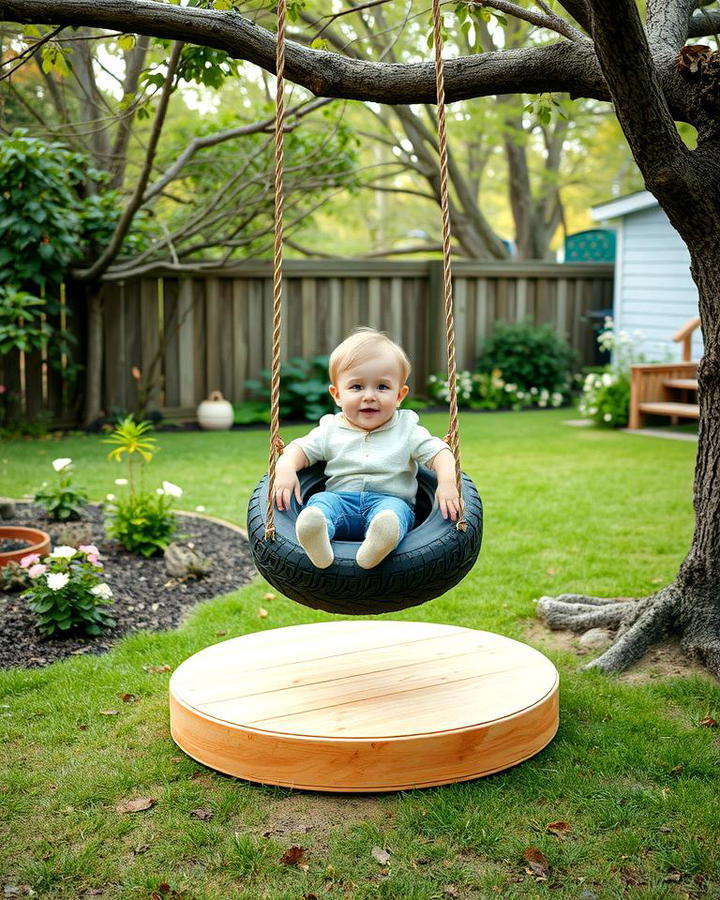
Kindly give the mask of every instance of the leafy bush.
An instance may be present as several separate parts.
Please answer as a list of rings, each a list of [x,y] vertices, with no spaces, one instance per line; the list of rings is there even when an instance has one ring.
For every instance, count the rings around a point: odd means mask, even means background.
[[[328,413],[335,411],[335,404],[328,391],[329,379],[328,364],[329,356],[316,356],[308,360],[297,357],[293,358],[281,367],[280,390],[280,418],[300,419],[315,422]],[[263,369],[260,380],[246,381],[245,386],[255,401],[262,401],[269,410],[271,372]]]
[[[177,520],[170,508],[173,501],[173,495],[160,488],[155,491],[128,492],[126,496],[120,498],[110,495],[109,506],[111,517],[106,524],[107,535],[116,539],[129,551],[148,557],[165,550],[173,538],[177,528]]]
[[[593,370],[587,373],[583,383],[579,411],[582,415],[593,420],[599,425],[607,427],[625,427],[629,419],[630,393],[630,371],[633,364],[647,361],[642,348],[643,334],[637,330],[632,336],[625,331],[616,331],[612,317],[607,317],[597,340],[601,349],[612,353],[612,360],[611,364],[599,370]]]
[[[525,390],[516,384],[504,381],[501,370],[497,369],[489,373],[471,373],[465,370],[458,373],[456,382],[458,407],[493,410],[500,409],[511,409],[515,410],[535,406],[543,408],[548,406],[557,407],[564,403],[565,397],[561,391],[550,392],[545,388],[531,387]],[[449,403],[449,380],[441,374],[430,375],[428,386],[430,396],[443,403]]]
[[[626,427],[629,417],[630,391],[630,380],[626,373],[605,371],[587,374],[583,384],[583,391],[579,406],[579,410],[582,415],[592,419],[599,425],[609,427]]]
[[[489,373],[499,369],[506,384],[516,384],[522,392],[533,388],[547,391],[549,396],[557,391],[565,395],[569,394],[569,378],[575,359],[575,351],[547,324],[536,327],[528,319],[517,323],[496,322],[493,334],[486,338],[481,348],[477,366],[479,371]]]
[[[0,591],[11,593],[25,589],[30,585],[31,581],[26,568],[13,560],[0,568]]]
[[[21,566],[26,567],[33,584],[21,594],[37,618],[39,631],[46,637],[54,635],[57,631],[68,632],[74,629],[80,629],[91,635],[100,635],[104,629],[116,624],[105,607],[111,602],[112,592],[109,586],[103,581],[102,568],[97,548],[92,545],[82,545],[76,549],[69,546],[59,546],[41,560],[38,554],[31,554],[21,559]]]
[[[34,500],[42,505],[51,520],[61,522],[80,519],[82,508],[89,501],[86,492],[72,485],[73,469],[72,460],[68,458],[58,458],[51,463],[58,477],[56,484],[44,482],[35,494]]]
[[[174,498],[182,495],[182,489],[166,480],[155,492],[144,490],[143,466],[151,461],[157,449],[157,441],[147,433],[153,427],[146,421],[137,423],[129,416],[120,422],[113,433],[102,442],[116,445],[107,457],[122,462],[123,454],[127,454],[128,478],[116,479],[115,484],[128,490],[119,499],[112,493],[107,495],[110,516],[106,523],[106,534],[116,539],[129,551],[148,557],[166,549],[175,534],[177,524],[175,516],[170,509]],[[140,465],[140,485],[138,489],[134,468]]]

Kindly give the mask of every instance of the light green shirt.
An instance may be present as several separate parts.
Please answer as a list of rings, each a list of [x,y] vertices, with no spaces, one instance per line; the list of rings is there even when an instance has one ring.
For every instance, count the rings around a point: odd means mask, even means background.
[[[427,429],[420,425],[418,415],[412,410],[398,410],[388,422],[373,431],[365,431],[350,424],[341,413],[324,415],[316,427],[305,436],[290,442],[302,449],[310,464],[325,460],[328,479],[325,489],[334,492],[353,492],[370,491],[393,495],[414,502],[417,491],[416,479],[418,464],[428,464],[442,449],[450,449],[446,442],[431,435]]]

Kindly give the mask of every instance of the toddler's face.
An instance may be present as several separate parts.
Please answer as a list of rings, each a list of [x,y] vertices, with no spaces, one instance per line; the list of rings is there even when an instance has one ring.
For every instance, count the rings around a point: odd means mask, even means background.
[[[409,387],[401,383],[401,374],[399,362],[392,352],[384,351],[341,372],[338,377],[336,385],[330,385],[329,390],[347,420],[354,426],[370,431],[379,428],[391,419],[395,410],[408,393]]]

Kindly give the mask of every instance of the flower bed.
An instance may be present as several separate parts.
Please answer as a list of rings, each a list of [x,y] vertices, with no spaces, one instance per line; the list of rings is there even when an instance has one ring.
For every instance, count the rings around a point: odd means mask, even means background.
[[[51,522],[40,505],[32,503],[18,503],[15,517],[6,523],[40,528],[49,533],[54,544],[94,544],[99,550],[104,569],[103,577],[111,589],[114,602],[107,608],[117,624],[97,637],[75,633],[59,638],[43,638],[28,604],[16,593],[0,592],[0,667],[20,666],[37,667],[77,654],[106,652],[121,635],[138,630],[160,630],[177,626],[189,608],[201,601],[230,592],[247,583],[256,572],[246,541],[242,535],[226,526],[198,516],[179,517],[179,532],[203,555],[211,558],[214,564],[207,574],[198,578],[177,579],[168,575],[162,554],[147,559],[128,552],[116,541],[106,538],[103,523],[104,514],[101,506],[91,505],[83,507],[81,521],[72,524]]]

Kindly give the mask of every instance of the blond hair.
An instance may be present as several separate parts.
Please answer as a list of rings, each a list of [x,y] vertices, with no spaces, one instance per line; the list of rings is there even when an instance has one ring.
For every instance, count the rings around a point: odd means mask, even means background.
[[[373,355],[380,348],[390,350],[396,358],[400,368],[401,384],[405,384],[411,370],[411,364],[404,350],[384,333],[368,327],[358,328],[334,349],[330,357],[329,364],[330,382],[335,385],[339,376],[342,372]]]

